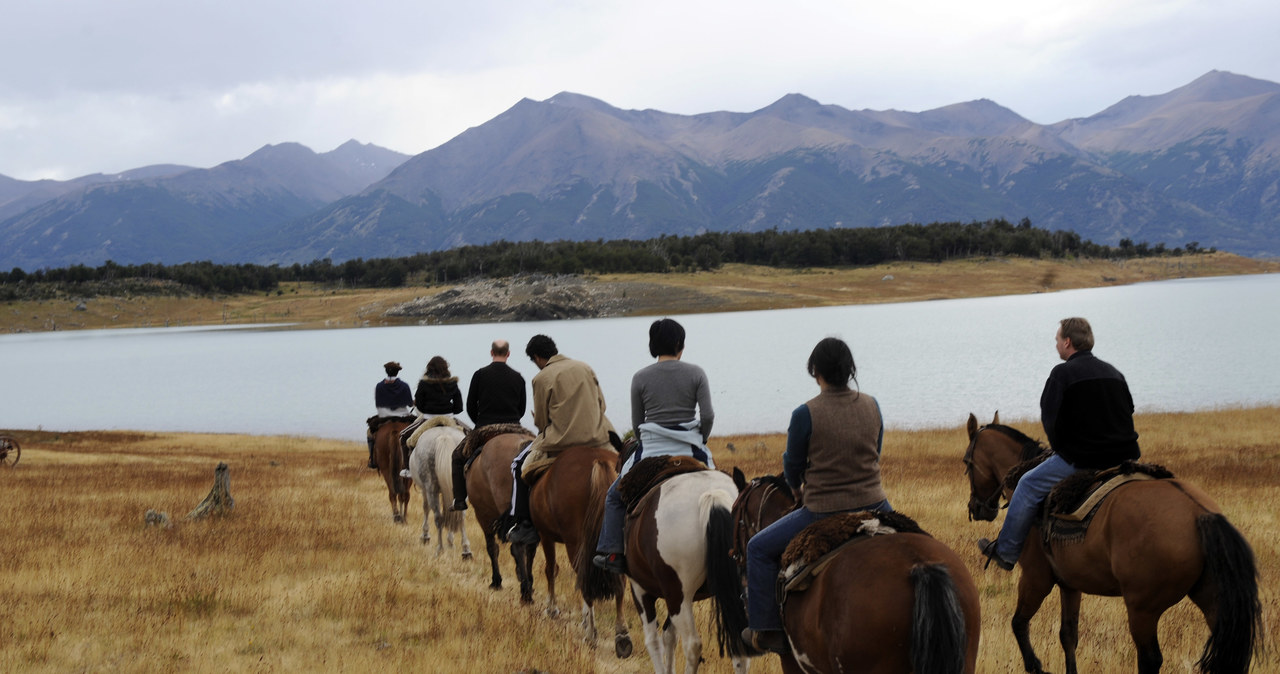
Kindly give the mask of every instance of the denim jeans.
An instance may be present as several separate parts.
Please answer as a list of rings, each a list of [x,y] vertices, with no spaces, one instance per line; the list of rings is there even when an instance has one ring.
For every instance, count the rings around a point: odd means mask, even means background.
[[[755,630],[782,630],[782,619],[776,595],[776,588],[782,555],[790,542],[799,532],[812,523],[838,513],[815,513],[801,506],[754,535],[747,544],[747,595],[748,625]],[[887,500],[858,510],[877,510],[891,512],[892,508]]]
[[[623,534],[625,514],[625,508],[617,489],[621,476],[612,483],[607,492],[605,500],[605,511],[596,551],[603,553],[622,553],[624,548]]]
[[[1005,518],[997,540],[997,554],[1003,559],[1010,562],[1016,562],[1019,558],[1030,528],[1034,521],[1037,509],[1054,486],[1077,470],[1057,454],[1053,454],[1048,459],[1022,476],[1011,497]]]

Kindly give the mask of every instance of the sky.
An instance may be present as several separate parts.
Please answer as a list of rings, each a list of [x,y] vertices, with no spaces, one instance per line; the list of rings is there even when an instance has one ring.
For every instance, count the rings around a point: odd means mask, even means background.
[[[849,109],[922,111],[985,97],[1043,125],[1094,114],[1130,95],[1161,95],[1215,69],[1280,83],[1280,4],[1272,0],[914,0],[748,0],[616,2],[612,0],[373,0],[338,2],[331,0],[8,0],[0,20],[0,175],[22,180],[63,179],[162,164],[208,167],[246,156],[265,145],[295,141],[323,153],[351,139],[414,155],[436,147],[469,128],[480,125],[524,99],[544,100],[566,90],[625,109],[653,109],[676,114],[757,110],[792,92]]]

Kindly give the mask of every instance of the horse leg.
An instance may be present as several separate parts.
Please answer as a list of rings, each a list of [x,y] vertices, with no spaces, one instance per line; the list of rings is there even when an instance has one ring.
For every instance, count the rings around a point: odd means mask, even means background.
[[[473,556],[468,536],[466,531],[465,520],[459,512],[454,519],[456,526],[460,533],[462,544],[462,558],[467,560],[472,559]]]
[[[1034,572],[1030,573],[1028,568],[1024,566],[1018,585],[1018,597],[1014,614],[1011,621],[1011,627],[1023,658],[1025,671],[1034,674],[1044,674],[1041,662],[1035,654],[1029,635],[1030,622],[1053,587],[1052,579],[1046,575]]]
[[[512,543],[510,547],[511,553],[515,562],[517,577],[520,587],[521,603],[528,604],[533,603],[532,564],[536,547],[531,545],[516,544]]]
[[[1061,618],[1059,636],[1065,659],[1065,668],[1066,674],[1077,674],[1077,663],[1076,652],[1079,640],[1078,627],[1081,602],[1081,592],[1060,587],[1059,592],[1061,607]]]
[[[581,625],[583,632],[583,639],[590,649],[595,650],[598,634],[595,624],[594,610],[593,605],[584,598],[581,605]]]
[[[486,551],[491,564],[491,582],[488,588],[499,591],[502,587],[502,577],[500,571],[498,558],[499,556],[499,546],[495,535],[489,532],[485,532],[484,536]]]
[[[545,558],[545,573],[548,589],[548,602],[545,613],[548,617],[555,617],[560,614],[555,593],[555,579],[558,570],[554,543],[550,541],[544,536],[541,543]],[[536,546],[528,546],[532,549],[536,549]]]
[[[423,502],[423,521],[420,542],[425,546],[430,540],[430,535],[429,518],[430,512],[429,501],[425,495],[427,490],[421,489],[424,495]]]
[[[695,674],[701,661],[702,641],[698,632],[693,609],[692,595],[686,594],[675,615],[670,616],[683,648],[685,659],[685,674]]]
[[[656,596],[646,594],[636,583],[632,582],[631,586],[632,596],[638,613],[641,617],[645,646],[656,674],[672,674],[671,652],[664,649],[663,639],[657,622],[656,601]]]
[[[624,610],[625,592],[619,591],[616,596],[615,601],[615,654],[617,658],[622,659],[629,658],[632,653],[633,647],[631,639],[624,620]]]
[[[1161,668],[1163,657],[1159,646],[1157,628],[1161,613],[1141,609],[1130,605],[1128,609],[1128,621],[1131,636],[1137,649],[1139,674],[1157,674]]]

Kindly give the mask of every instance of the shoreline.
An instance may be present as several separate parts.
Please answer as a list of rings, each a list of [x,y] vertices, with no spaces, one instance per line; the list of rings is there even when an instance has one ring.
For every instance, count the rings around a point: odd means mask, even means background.
[[[286,284],[273,293],[219,297],[132,296],[11,301],[0,304],[0,334],[99,329],[218,326],[264,324],[281,329],[329,329],[436,324],[462,324],[592,317],[669,315],[902,302],[1028,294],[1186,278],[1280,273],[1280,260],[1262,260],[1218,252],[1191,256],[1121,260],[1046,260],[1022,258],[974,258],[937,263],[897,262],[864,267],[787,269],[733,264],[708,272],[653,274],[620,274],[480,280],[451,286],[417,286],[389,289],[335,289],[306,284]]]

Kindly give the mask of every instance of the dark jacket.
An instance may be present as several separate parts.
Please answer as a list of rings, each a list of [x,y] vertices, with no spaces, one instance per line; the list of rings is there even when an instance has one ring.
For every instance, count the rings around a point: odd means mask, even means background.
[[[392,381],[382,380],[375,386],[375,407],[394,409],[412,405],[413,401],[408,384],[397,378]]]
[[[1124,377],[1116,368],[1094,356],[1091,351],[1079,351],[1053,369],[1045,385],[1041,400],[1042,423],[1052,449],[1075,468],[1097,469],[1112,467],[1126,460],[1139,458],[1140,451],[1133,422],[1134,405]]]
[[[417,409],[424,414],[457,414],[463,411],[462,395],[459,389],[457,377],[439,378],[424,376],[418,383],[414,399],[414,404]]]
[[[476,427],[500,423],[518,423],[526,412],[527,404],[525,382],[521,374],[503,362],[493,362],[474,373],[470,383],[466,403],[466,411]]]

